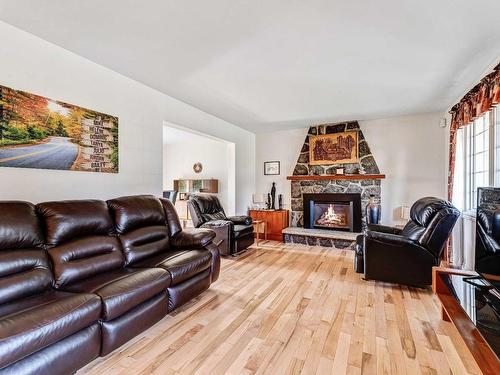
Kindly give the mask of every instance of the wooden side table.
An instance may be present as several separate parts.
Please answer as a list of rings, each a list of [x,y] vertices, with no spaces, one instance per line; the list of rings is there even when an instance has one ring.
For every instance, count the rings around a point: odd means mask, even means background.
[[[253,220],[252,225],[253,223],[254,231],[256,234],[256,244],[258,247],[259,241],[260,227],[263,226],[264,228],[264,237],[266,241],[267,239],[267,222],[262,220]]]
[[[266,224],[266,229],[268,233],[268,238],[266,239],[283,242],[283,237],[282,230],[289,226],[289,210],[250,210],[249,215],[254,220],[264,221]]]

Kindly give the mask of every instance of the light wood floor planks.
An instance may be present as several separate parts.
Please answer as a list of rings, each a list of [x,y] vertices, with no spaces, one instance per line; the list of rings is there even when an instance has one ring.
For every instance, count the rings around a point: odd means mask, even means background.
[[[258,248],[254,247],[237,259],[223,259],[220,279],[204,294],[165,318],[150,329],[107,357],[98,359],[79,372],[83,374],[297,374],[422,374],[436,375],[482,374],[455,329],[448,323],[441,321],[437,301],[430,290],[419,290],[380,282],[364,281],[353,270],[353,251],[285,244],[269,241],[261,241]]]

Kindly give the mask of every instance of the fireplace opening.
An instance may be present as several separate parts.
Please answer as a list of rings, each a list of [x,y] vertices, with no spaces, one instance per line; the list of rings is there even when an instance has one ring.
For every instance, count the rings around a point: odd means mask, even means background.
[[[327,203],[319,203],[313,202],[314,218],[314,227],[318,228],[351,229],[352,223],[352,204],[350,203],[335,202]]]
[[[361,198],[360,194],[324,193],[320,194],[303,194],[304,212],[304,227],[311,229],[315,228],[356,232],[361,232]]]

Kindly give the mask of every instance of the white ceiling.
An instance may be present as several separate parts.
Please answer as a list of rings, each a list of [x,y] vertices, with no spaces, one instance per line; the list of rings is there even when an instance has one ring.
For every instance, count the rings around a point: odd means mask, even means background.
[[[0,0],[0,19],[219,117],[255,132],[303,126],[318,122],[377,118],[445,110],[479,79],[500,57],[500,0],[445,0],[433,1],[411,0],[182,0],[105,0]]]

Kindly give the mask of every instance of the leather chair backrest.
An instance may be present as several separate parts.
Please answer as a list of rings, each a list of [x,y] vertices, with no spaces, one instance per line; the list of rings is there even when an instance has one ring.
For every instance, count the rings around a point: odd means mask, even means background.
[[[126,265],[130,265],[141,260],[169,250],[169,234],[163,205],[159,199],[151,195],[142,195],[140,196],[130,196],[118,198],[107,201],[109,207],[115,223],[115,228],[121,242],[126,261]]]
[[[177,191],[173,190],[167,190],[163,192],[163,198],[167,199],[173,203],[175,205],[178,193]]]
[[[76,200],[70,201],[45,202],[37,205],[37,209],[45,228],[47,249],[54,265],[55,284],[57,288],[112,270],[122,268],[124,264],[124,259],[119,242],[114,233],[114,225],[105,202],[97,200]]]
[[[193,221],[194,226],[197,227],[208,221],[221,220],[226,219],[226,215],[223,209],[217,196],[208,194],[193,194],[189,196],[188,205],[190,212],[191,217]]]
[[[170,237],[174,236],[178,233],[182,231],[182,227],[180,222],[179,217],[173,203],[169,200],[164,198],[160,198],[160,202],[162,203],[165,214]]]
[[[496,209],[492,209],[478,208],[476,220],[477,220],[476,247],[476,258],[481,258],[489,255],[500,254],[500,244],[497,242],[498,236],[496,232],[498,231],[496,220],[497,213]]]
[[[0,304],[38,293],[51,288],[53,279],[44,245],[44,238],[34,205],[28,202],[12,201],[0,202]]]
[[[433,197],[425,197],[415,202],[410,211],[410,220],[403,229],[401,235],[411,239],[415,241],[433,253],[436,258],[439,258],[458,218],[461,214],[452,204],[444,200]]]

